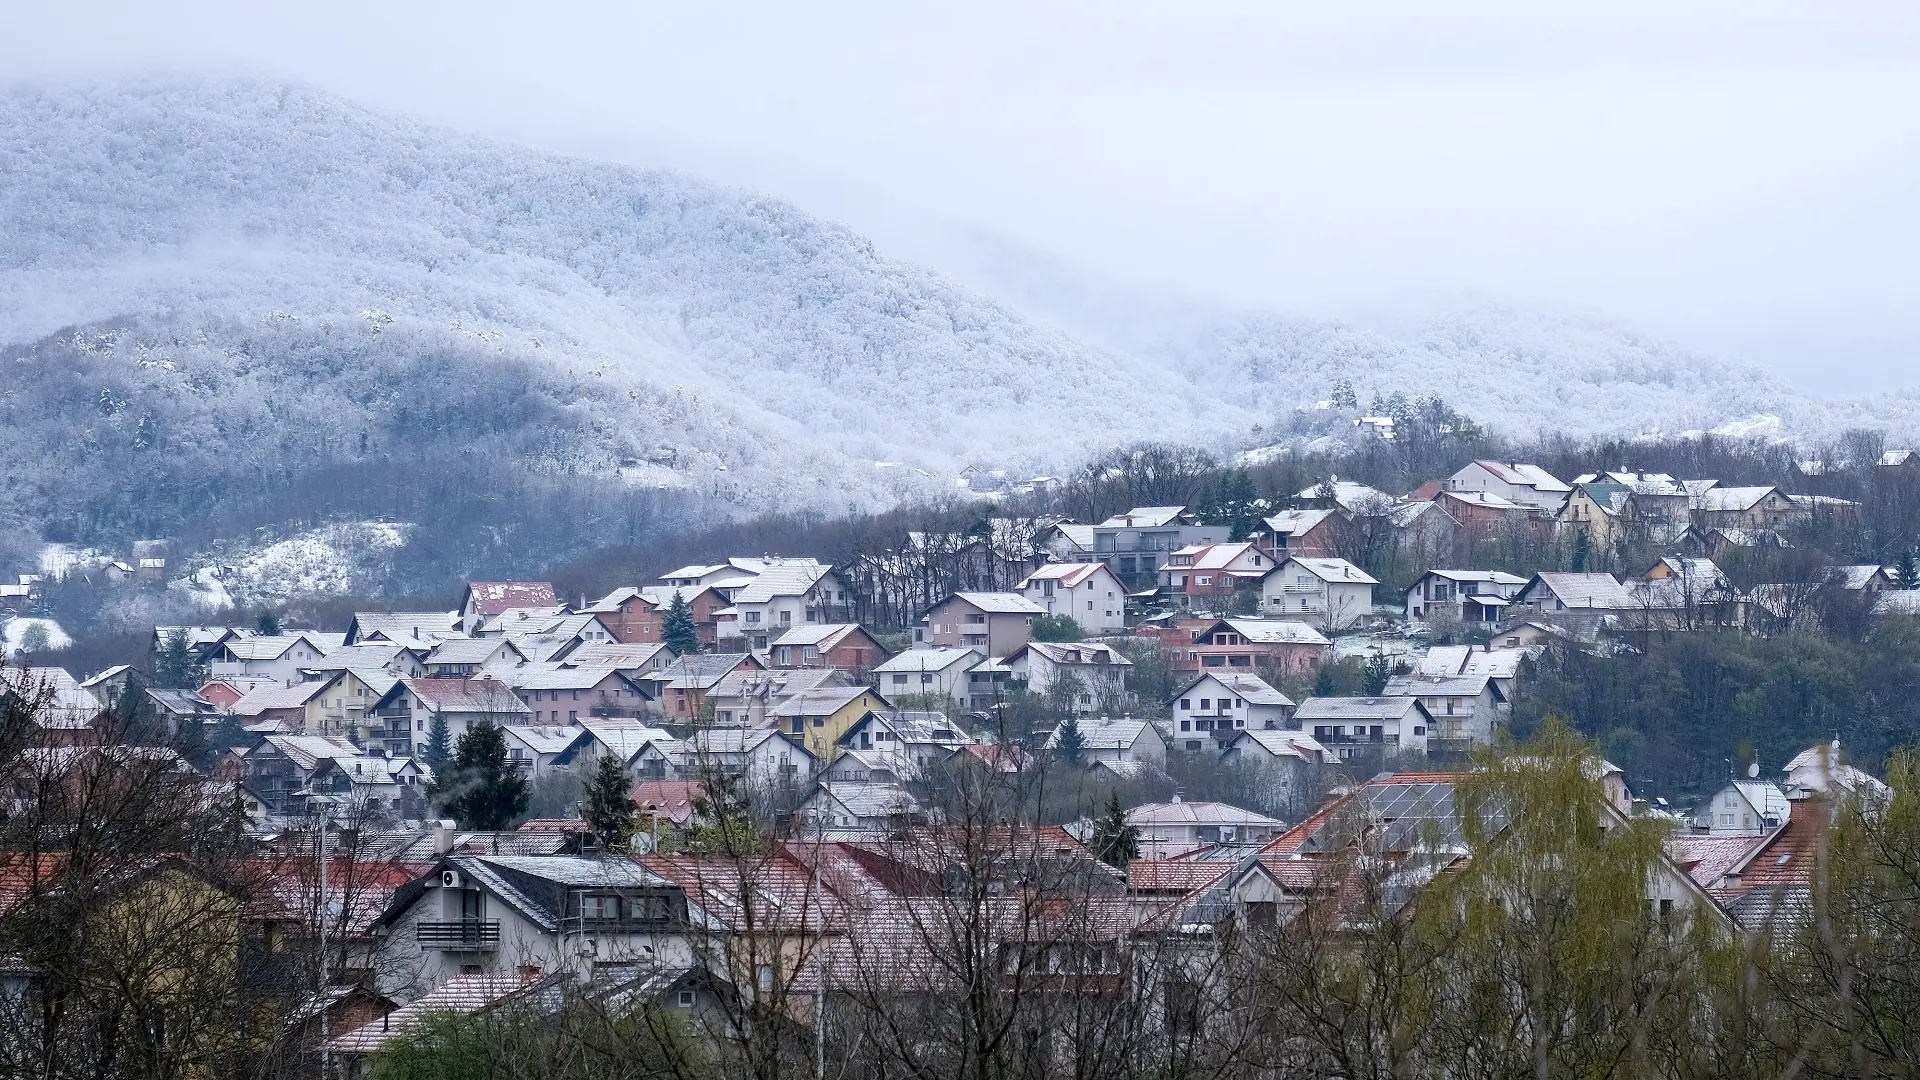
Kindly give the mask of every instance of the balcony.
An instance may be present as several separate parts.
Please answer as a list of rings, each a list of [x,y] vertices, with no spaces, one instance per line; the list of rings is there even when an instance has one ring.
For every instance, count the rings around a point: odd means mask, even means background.
[[[452,951],[491,951],[498,948],[500,937],[500,922],[496,920],[463,920],[461,921],[421,922],[416,924],[416,940],[421,946]]]

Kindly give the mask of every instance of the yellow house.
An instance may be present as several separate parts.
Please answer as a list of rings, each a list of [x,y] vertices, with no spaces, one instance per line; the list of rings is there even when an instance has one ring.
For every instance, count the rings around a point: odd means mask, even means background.
[[[347,669],[339,671],[318,673],[324,688],[307,699],[305,704],[304,731],[315,734],[344,736],[363,746],[377,744],[384,733],[385,721],[374,716],[375,706],[399,679],[391,673]]]
[[[1609,551],[1626,535],[1627,525],[1635,518],[1631,490],[1620,484],[1604,483],[1582,483],[1576,484],[1558,516],[1562,526],[1585,532],[1592,549],[1597,552]]]
[[[870,711],[879,712],[892,711],[893,705],[871,687],[826,687],[801,691],[770,710],[779,730],[800,741],[824,764],[831,756],[832,750],[842,735]]]

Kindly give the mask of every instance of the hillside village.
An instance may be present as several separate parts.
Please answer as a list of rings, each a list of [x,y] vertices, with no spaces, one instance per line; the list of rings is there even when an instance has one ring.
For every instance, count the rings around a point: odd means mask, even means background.
[[[924,596],[905,626],[862,622],[886,567],[727,552],[569,605],[549,581],[471,581],[455,610],[356,612],[340,632],[268,626],[155,626],[147,663],[85,673],[30,664],[5,668],[4,696],[34,752],[73,761],[133,751],[167,755],[178,775],[242,817],[253,842],[296,860],[325,832],[339,831],[353,860],[339,879],[357,893],[333,930],[351,944],[324,983],[339,990],[330,1053],[362,1059],[423,1011],[485,1009],[553,976],[628,972],[641,952],[666,967],[645,992],[701,1012],[728,978],[700,937],[748,932],[713,903],[717,818],[751,805],[772,852],[762,867],[827,910],[862,896],[912,906],[909,878],[940,852],[902,846],[956,827],[955,778],[1051,774],[1057,794],[1031,801],[1032,841],[1079,870],[1112,924],[1085,948],[1136,951],[1168,925],[1285,918],[1325,883],[1313,876],[1353,839],[1333,822],[1428,817],[1448,828],[1454,788],[1487,768],[1536,660],[1550,653],[1607,653],[1660,637],[1710,631],[1770,634],[1850,613],[1869,619],[1920,614],[1920,579],[1905,565],[1818,565],[1754,582],[1765,557],[1794,549],[1796,530],[1861,512],[1849,499],[1627,471],[1558,478],[1531,464],[1478,460],[1401,498],[1332,477],[1244,528],[1207,522],[1187,506],[1138,506],[1098,521],[1003,519],[968,553],[986,587]],[[1738,929],[1765,924],[1785,896],[1812,888],[1812,851],[1838,800],[1889,795],[1834,739],[1767,771],[1758,760],[1685,807],[1633,794],[1633,778],[1596,755],[1582,764],[1607,827],[1651,820],[1669,830],[1648,899]],[[1458,557],[1493,549],[1571,552],[1577,568],[1514,573]],[[831,950],[885,946],[842,911],[834,942],[794,974],[818,982]],[[472,777],[508,772],[519,801],[493,813],[470,797]],[[586,814],[611,777],[624,827],[609,837]],[[155,543],[108,572],[166,577],[166,548]],[[1418,563],[1390,591],[1367,565]],[[1421,843],[1399,825],[1385,850],[1406,859]],[[299,917],[287,932],[324,933],[327,920]],[[1646,553],[1627,573],[1580,567],[1617,564],[1631,552]],[[1893,451],[1882,469],[1920,468],[1920,459]],[[27,601],[39,581],[25,578],[7,596]],[[711,922],[697,934],[685,922],[697,907]],[[599,927],[578,949],[568,934]]]

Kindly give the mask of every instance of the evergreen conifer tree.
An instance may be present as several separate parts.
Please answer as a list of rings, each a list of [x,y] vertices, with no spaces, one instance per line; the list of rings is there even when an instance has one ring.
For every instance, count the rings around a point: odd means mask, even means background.
[[[1909,590],[1920,588],[1920,564],[1917,564],[1915,550],[1909,549],[1900,554],[1896,564],[1895,573],[1899,580],[1899,588]]]
[[[447,764],[452,752],[449,728],[443,715],[436,714],[429,728],[428,742],[422,756],[425,763],[437,773]]]
[[[158,687],[174,689],[191,689],[200,686],[204,681],[200,663],[191,646],[184,630],[174,629],[166,634],[154,661],[154,682]]]
[[[1055,741],[1055,750],[1063,759],[1078,762],[1086,749],[1084,737],[1074,716],[1070,715],[1060,724]]]
[[[681,591],[676,589],[663,620],[663,639],[668,648],[678,655],[686,655],[700,651],[697,630],[690,607]]]
[[[581,814],[603,846],[611,851],[624,846],[633,833],[635,825],[635,812],[630,781],[619,760],[613,754],[601,754],[598,759],[595,772],[588,784]]]
[[[505,830],[527,808],[529,795],[526,779],[508,761],[505,735],[495,724],[483,722],[472,727],[459,738],[452,763],[439,772],[429,793],[442,812],[451,815],[462,828],[483,831]]]
[[[1139,829],[1127,822],[1126,814],[1119,801],[1117,793],[1112,793],[1106,811],[1095,826],[1090,845],[1097,858],[1110,865],[1124,869],[1130,862],[1139,858]]]

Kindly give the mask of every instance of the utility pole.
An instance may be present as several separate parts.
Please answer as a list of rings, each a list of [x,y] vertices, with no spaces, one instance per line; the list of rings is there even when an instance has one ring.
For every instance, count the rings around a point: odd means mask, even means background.
[[[327,999],[329,962],[327,949],[328,895],[328,868],[329,854],[327,844],[331,810],[335,800],[328,796],[314,796],[309,798],[309,804],[318,807],[319,817],[315,842],[318,855],[318,983],[317,999],[320,1027],[320,1080],[329,1080],[331,1073],[329,1040],[330,1030],[329,1003]]]

